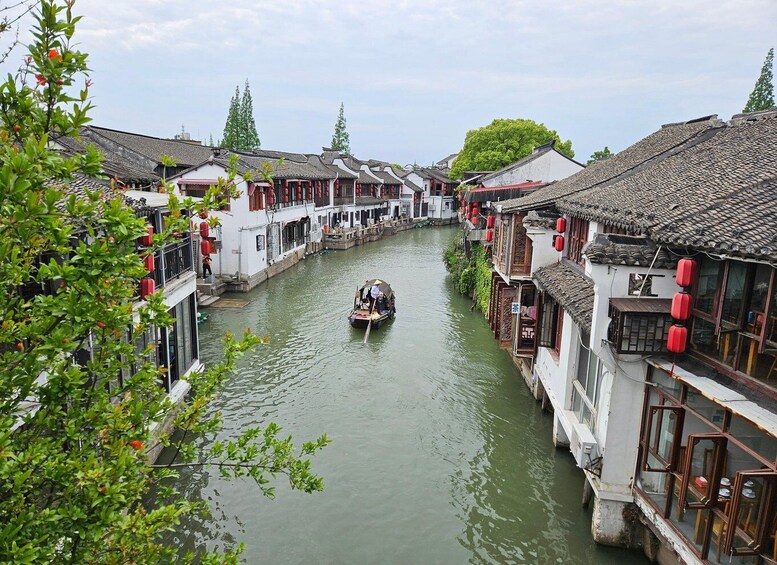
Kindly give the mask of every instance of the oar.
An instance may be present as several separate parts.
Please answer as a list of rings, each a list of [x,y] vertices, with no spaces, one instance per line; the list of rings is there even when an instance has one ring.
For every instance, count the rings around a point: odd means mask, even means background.
[[[375,306],[377,302],[377,298],[374,299],[372,307],[370,311],[370,316],[364,338],[363,343],[364,344],[366,344],[370,333],[372,321],[372,316]]]

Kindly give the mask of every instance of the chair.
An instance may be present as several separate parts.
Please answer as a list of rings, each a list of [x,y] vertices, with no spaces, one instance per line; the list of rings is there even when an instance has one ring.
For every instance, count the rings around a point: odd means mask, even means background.
[[[720,561],[721,550],[726,536],[726,529],[727,523],[713,515],[712,535],[715,539],[716,555],[716,561]],[[726,501],[724,507],[724,514],[728,516],[729,508],[729,501]]]

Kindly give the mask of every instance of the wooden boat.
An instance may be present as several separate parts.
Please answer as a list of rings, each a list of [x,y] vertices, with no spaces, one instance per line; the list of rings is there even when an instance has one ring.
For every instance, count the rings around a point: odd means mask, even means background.
[[[395,294],[388,283],[380,279],[368,280],[356,291],[353,308],[348,317],[351,326],[358,328],[366,328],[372,318],[372,328],[378,328],[388,320],[394,318],[396,312],[395,301]],[[373,291],[374,286],[378,288]]]

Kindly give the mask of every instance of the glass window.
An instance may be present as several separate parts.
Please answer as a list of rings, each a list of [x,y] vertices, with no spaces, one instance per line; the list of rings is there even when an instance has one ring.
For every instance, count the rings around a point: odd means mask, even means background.
[[[670,378],[667,374],[662,371],[655,369],[651,371],[650,380],[661,390],[670,397],[679,402],[681,396],[682,384],[678,379]]]
[[[770,435],[739,415],[733,414],[729,428],[729,433],[754,452],[760,455],[767,461],[777,461],[777,438]]]
[[[682,416],[684,412],[682,408],[677,406],[650,406],[648,413],[647,429],[645,429],[643,467],[648,470],[666,472],[672,470],[675,463],[675,457],[679,444],[679,432],[682,428]]]
[[[542,294],[541,317],[541,323],[539,341],[538,346],[556,349],[556,340],[558,315],[560,309],[558,304],[546,291]]]
[[[694,297],[694,309],[710,315],[715,315],[716,295],[718,285],[719,273],[723,263],[722,261],[716,261],[708,257],[704,256],[701,260],[697,282],[697,286]]]
[[[764,313],[766,306],[766,300],[769,288],[770,279],[771,279],[772,268],[766,265],[760,264],[756,267],[753,281],[749,312],[753,314]],[[756,316],[752,316],[748,315],[748,323],[754,323]]]
[[[748,266],[742,262],[730,261],[722,310],[721,323],[737,328],[741,326]]]
[[[688,389],[686,403],[690,407],[702,417],[717,428],[722,428],[725,409],[721,406],[708,399],[690,387]]]
[[[736,554],[758,554],[764,552],[769,558],[773,557],[774,545],[772,538],[775,527],[774,521],[777,517],[777,504],[774,504],[775,487],[777,483],[777,472],[752,470],[737,472],[733,483],[730,519],[732,525],[726,539],[726,549]]]

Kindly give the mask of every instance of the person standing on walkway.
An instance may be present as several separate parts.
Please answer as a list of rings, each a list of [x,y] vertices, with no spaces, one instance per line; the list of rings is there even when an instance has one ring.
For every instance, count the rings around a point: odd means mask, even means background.
[[[202,259],[202,266],[203,278],[209,275],[212,275],[211,263],[211,259],[209,255],[204,255]]]

